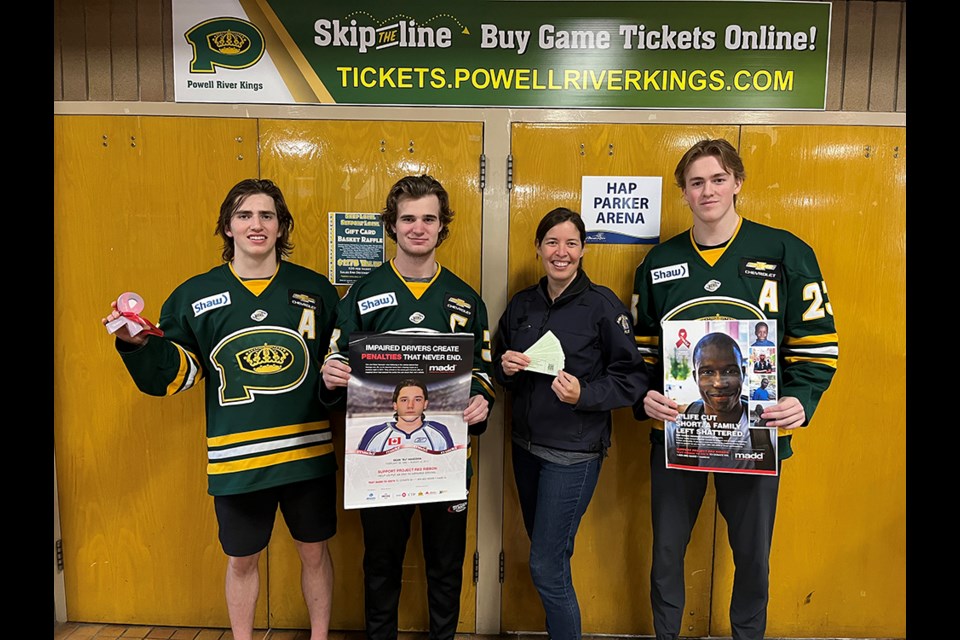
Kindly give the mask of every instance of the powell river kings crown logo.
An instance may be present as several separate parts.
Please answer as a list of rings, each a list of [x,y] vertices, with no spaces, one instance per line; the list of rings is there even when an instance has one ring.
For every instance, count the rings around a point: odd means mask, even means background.
[[[193,50],[193,57],[190,64],[190,71],[194,73],[216,73],[216,66],[232,69],[244,69],[252,66],[260,60],[265,50],[265,43],[263,34],[254,24],[237,18],[215,18],[197,24],[184,33],[184,37],[190,44]]]

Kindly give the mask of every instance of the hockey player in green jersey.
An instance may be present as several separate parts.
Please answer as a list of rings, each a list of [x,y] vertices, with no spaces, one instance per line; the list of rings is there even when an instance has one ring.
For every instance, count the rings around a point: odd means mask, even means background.
[[[675,338],[661,335],[661,321],[700,319],[776,320],[778,347],[778,401],[761,413],[767,426],[778,427],[779,462],[792,455],[791,433],[808,424],[837,367],[838,344],[832,309],[814,251],[794,234],[742,218],[735,209],[736,199],[745,179],[743,163],[734,147],[724,139],[699,141],[686,152],[676,167],[675,178],[693,215],[693,228],[651,249],[636,271],[633,304],[637,345],[652,370],[651,389],[634,409],[639,419],[651,418],[657,421],[651,431],[651,505],[654,536],[651,575],[651,600],[657,640],[675,640],[680,632],[684,603],[684,555],[705,492],[708,473],[666,468],[663,421],[676,421],[678,404],[663,395],[662,341]],[[727,522],[735,569],[730,618],[734,640],[760,640],[765,634],[769,583],[769,557],[780,477],[718,473],[713,476],[719,510]]]
[[[209,494],[213,495],[221,545],[228,558],[225,586],[227,606],[234,639],[251,640],[259,588],[258,558],[270,539],[278,506],[295,541],[302,563],[301,585],[311,621],[311,640],[327,639],[331,609],[333,568],[326,541],[336,533],[336,466],[327,409],[318,399],[321,365],[332,330],[338,295],[332,284],[319,273],[284,260],[293,248],[290,238],[294,222],[279,188],[271,180],[247,179],[234,186],[222,203],[216,231],[223,241],[222,264],[179,285],[162,306],[159,323],[162,338],[122,327],[116,330],[116,348],[139,389],[148,395],[165,396],[185,391],[205,380]],[[122,316],[114,301],[111,313],[102,321],[105,325]]]
[[[470,400],[462,415],[471,435],[481,435],[494,397],[487,312],[481,297],[468,285],[436,261],[434,252],[448,234],[453,216],[445,188],[430,175],[404,177],[391,188],[381,218],[387,234],[397,245],[396,257],[355,282],[338,306],[336,326],[323,368],[322,398],[331,405],[343,400],[350,375],[348,345],[352,332],[382,332],[411,329],[442,333],[473,333],[475,346]],[[452,640],[458,624],[463,563],[466,546],[467,501],[454,501],[362,508],[365,626],[368,640],[396,640],[398,633],[398,612],[402,582],[403,560],[415,507],[420,511],[428,591],[430,640]]]

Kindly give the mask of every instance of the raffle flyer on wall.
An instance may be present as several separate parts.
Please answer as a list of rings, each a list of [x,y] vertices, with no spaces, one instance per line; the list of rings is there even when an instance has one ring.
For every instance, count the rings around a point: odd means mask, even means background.
[[[775,321],[714,319],[713,320],[663,321],[664,394],[678,403],[680,414],[675,422],[665,421],[666,468],[760,475],[777,475],[777,429],[766,427],[761,415],[765,407],[775,404],[778,398],[777,365],[777,327]]]
[[[344,505],[345,509],[466,499],[466,471],[469,436],[462,414],[469,401],[474,344],[474,335],[413,332],[409,330],[376,334],[356,334],[349,347],[351,374],[347,389],[345,439]]]

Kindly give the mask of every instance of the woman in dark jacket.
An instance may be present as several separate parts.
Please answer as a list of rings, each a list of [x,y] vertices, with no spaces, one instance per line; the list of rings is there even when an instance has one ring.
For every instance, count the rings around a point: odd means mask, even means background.
[[[579,213],[559,207],[545,215],[537,228],[535,244],[546,274],[538,283],[515,294],[499,322],[494,354],[494,369],[497,379],[512,395],[513,465],[524,524],[531,541],[530,571],[545,610],[547,630],[552,640],[580,639],[581,635],[580,610],[572,582],[570,564],[576,532],[595,489],[602,461],[610,444],[611,410],[632,405],[646,394],[648,381],[645,365],[636,348],[629,313],[611,289],[592,283],[580,266],[587,234]],[[524,352],[550,331],[558,339],[564,354],[563,368],[554,374],[548,363],[533,362]]]

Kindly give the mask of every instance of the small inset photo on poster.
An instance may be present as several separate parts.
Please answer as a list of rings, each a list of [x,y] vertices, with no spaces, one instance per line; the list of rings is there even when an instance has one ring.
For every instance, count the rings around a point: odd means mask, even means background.
[[[751,428],[762,427],[767,427],[767,421],[762,416],[764,410],[768,407],[776,405],[776,402],[767,401],[761,402],[756,402],[752,401],[749,403],[750,409],[750,418],[749,425]]]
[[[755,375],[751,375],[750,384],[751,391],[750,393],[750,401],[774,401],[778,399],[777,392],[776,376],[772,375]]]
[[[762,347],[758,348],[750,347],[750,366],[752,373],[759,374],[771,374],[776,372],[776,348]]]
[[[750,347],[776,347],[777,342],[776,329],[776,323],[771,321],[760,321],[752,323],[750,329],[752,337],[750,340]]]

